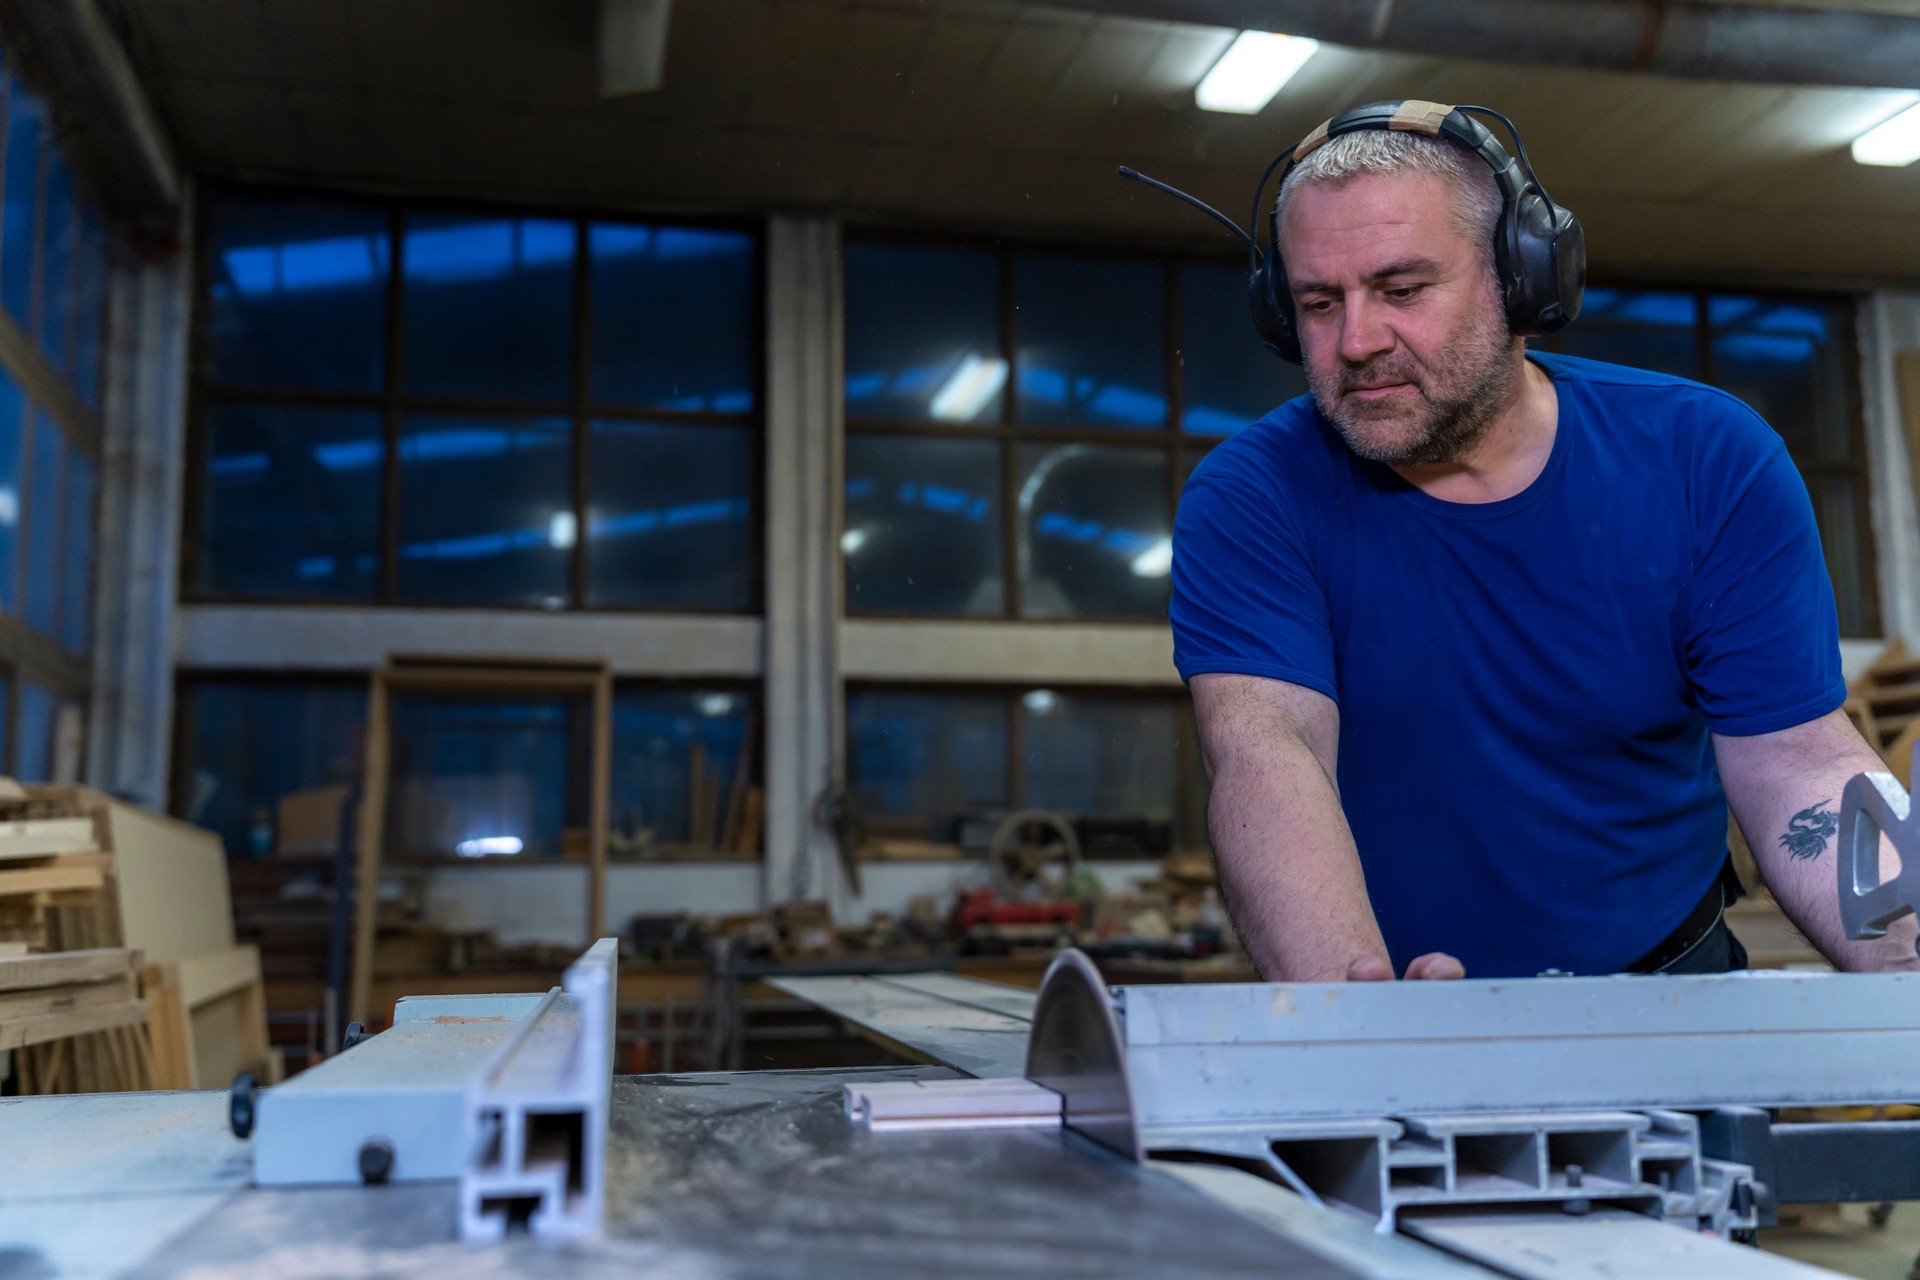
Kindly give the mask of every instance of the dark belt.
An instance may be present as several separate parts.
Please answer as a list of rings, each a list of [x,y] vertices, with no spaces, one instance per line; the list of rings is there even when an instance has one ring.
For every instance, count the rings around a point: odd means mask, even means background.
[[[1726,906],[1741,895],[1739,882],[1730,859],[1721,868],[1698,903],[1668,936],[1622,971],[1633,973],[1656,973],[1675,963],[1707,939],[1721,923]]]

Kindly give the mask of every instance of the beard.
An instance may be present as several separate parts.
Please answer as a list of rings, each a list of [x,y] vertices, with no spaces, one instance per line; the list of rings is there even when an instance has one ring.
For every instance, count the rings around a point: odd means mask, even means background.
[[[1474,308],[1484,321],[1450,338],[1432,359],[1423,359],[1403,346],[1359,365],[1343,360],[1330,369],[1308,369],[1309,386],[1321,412],[1336,428],[1352,452],[1371,461],[1400,467],[1456,463],[1478,442],[1511,393],[1516,374],[1512,337],[1491,281],[1485,305]],[[1411,387],[1382,401],[1359,400],[1348,394],[1358,388],[1402,381]]]

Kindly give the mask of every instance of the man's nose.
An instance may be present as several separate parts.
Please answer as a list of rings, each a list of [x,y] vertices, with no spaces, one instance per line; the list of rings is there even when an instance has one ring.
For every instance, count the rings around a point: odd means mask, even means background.
[[[1340,340],[1340,354],[1349,363],[1362,363],[1389,350],[1394,344],[1395,339],[1378,307],[1364,293],[1358,296],[1348,296],[1343,307]]]

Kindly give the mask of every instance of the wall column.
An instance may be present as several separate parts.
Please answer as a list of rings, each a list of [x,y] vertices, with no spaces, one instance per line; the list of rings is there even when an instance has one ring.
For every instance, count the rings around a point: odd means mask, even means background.
[[[844,416],[840,384],[843,334],[839,228],[830,218],[776,216],[769,220],[766,241],[766,388],[765,495],[766,655],[764,668],[766,825],[763,895],[767,906],[799,899],[824,899],[844,911],[850,894],[833,839],[815,820],[816,805],[842,785],[841,681],[837,648],[840,564],[838,538]]]
[[[186,381],[192,271],[190,250],[182,246],[160,260],[119,263],[112,274],[103,419],[103,461],[97,546],[92,717],[86,776],[92,785],[161,811],[167,808],[172,709],[175,612],[177,603],[186,439]]]

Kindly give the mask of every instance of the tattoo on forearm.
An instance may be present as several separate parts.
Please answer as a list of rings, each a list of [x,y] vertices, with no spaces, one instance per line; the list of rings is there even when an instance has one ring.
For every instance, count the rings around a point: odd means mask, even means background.
[[[1812,860],[1825,851],[1829,839],[1837,833],[1838,817],[1833,801],[1823,801],[1799,811],[1789,819],[1786,830],[1779,840],[1781,846],[1793,860]]]

